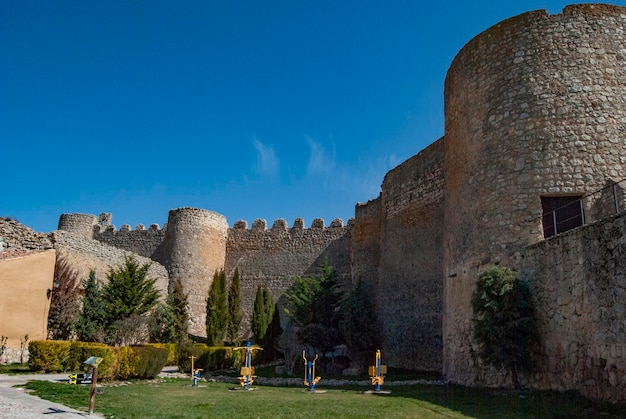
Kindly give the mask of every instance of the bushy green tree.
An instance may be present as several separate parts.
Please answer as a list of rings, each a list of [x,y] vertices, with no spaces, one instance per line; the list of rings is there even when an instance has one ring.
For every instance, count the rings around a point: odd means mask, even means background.
[[[321,291],[320,279],[317,277],[297,277],[291,287],[283,294],[286,302],[284,312],[293,323],[300,327],[313,323],[315,317],[314,309],[316,305],[316,299]]]
[[[155,287],[156,279],[151,279],[147,277],[149,267],[149,263],[141,265],[137,262],[133,256],[126,256],[124,264],[116,268],[111,267],[107,275],[108,283],[102,288],[102,297],[105,303],[107,311],[107,324],[111,324],[115,322],[129,317],[134,314],[140,316],[148,312],[157,304],[159,297],[159,292]]]
[[[230,342],[233,343],[237,342],[240,328],[242,323],[241,302],[240,277],[238,268],[236,268],[233,275],[228,293],[228,318],[227,337]]]
[[[209,295],[207,299],[206,314],[206,322],[207,344],[211,346],[222,345],[225,337],[228,324],[228,311],[226,289],[226,273],[222,270],[215,272],[209,291]]]
[[[73,329],[77,336],[78,340],[88,342],[103,342],[105,338],[107,312],[106,305],[101,295],[100,286],[95,276],[95,271],[91,270],[87,279],[82,282],[83,291],[82,306],[80,314],[76,323]]]
[[[327,352],[343,341],[339,329],[339,310],[341,299],[341,295],[337,288],[337,274],[327,258],[320,267],[318,276],[302,278],[298,277],[290,288],[283,294],[286,302],[285,309],[286,315],[300,328],[296,333],[299,341],[303,344],[309,345],[323,352]]]
[[[480,347],[479,355],[484,362],[497,368],[505,368],[509,370],[512,381],[516,388],[520,388],[518,376],[519,371],[526,370],[529,366],[530,350],[537,338],[533,308],[530,296],[530,290],[527,282],[519,280],[515,272],[506,268],[496,267],[490,267],[479,275],[471,301],[473,312],[473,336]]]

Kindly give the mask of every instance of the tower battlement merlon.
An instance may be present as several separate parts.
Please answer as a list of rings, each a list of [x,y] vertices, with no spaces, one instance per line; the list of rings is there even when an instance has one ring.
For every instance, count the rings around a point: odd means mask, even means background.
[[[167,227],[167,223],[164,224],[162,229],[159,224],[155,223],[151,224],[147,230],[145,227],[145,225],[140,223],[134,229],[128,224],[123,224],[118,231],[115,225],[111,224],[105,226],[98,224],[93,227],[95,234],[114,233],[131,234],[137,232],[155,232],[166,231]]]
[[[354,223],[354,218],[349,219],[347,224],[345,226],[342,219],[338,218],[333,219],[330,225],[326,228],[324,219],[320,218],[317,218],[313,220],[309,228],[305,228],[305,223],[303,218],[296,218],[291,229],[285,219],[281,218],[275,220],[270,229],[267,228],[268,224],[266,220],[259,218],[254,221],[250,229],[248,227],[248,222],[245,220],[239,220],[233,224],[231,230],[256,232],[273,231],[273,232],[282,231],[317,230],[344,228],[350,228]]]

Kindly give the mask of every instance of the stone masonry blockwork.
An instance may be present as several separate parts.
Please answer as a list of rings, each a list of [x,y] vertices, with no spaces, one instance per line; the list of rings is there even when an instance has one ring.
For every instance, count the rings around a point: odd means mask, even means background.
[[[193,334],[204,335],[205,298],[215,270],[225,269],[229,280],[236,267],[241,273],[245,317],[249,321],[256,287],[267,285],[277,302],[296,276],[312,275],[327,256],[347,289],[362,281],[375,294],[376,326],[381,332],[383,357],[389,366],[441,372],[449,382],[471,385],[510,385],[506,373],[485,368],[475,356],[477,348],[472,340],[470,300],[478,274],[492,263],[514,269],[531,284],[538,309],[543,345],[533,371],[521,378],[529,387],[577,390],[592,398],[626,402],[624,276],[626,155],[626,7],[597,4],[577,4],[551,16],[544,11],[534,11],[507,19],[480,33],[460,50],[448,70],[444,87],[445,136],[389,172],[384,179],[379,196],[355,207],[355,218],[345,225],[338,219],[325,226],[323,220],[314,220],[308,229],[300,218],[290,228],[284,220],[276,220],[270,229],[264,220],[255,220],[251,227],[239,220],[230,229],[224,216],[203,209],[181,208],[170,211],[167,226],[115,230],[108,215],[62,214],[59,226],[57,248],[71,241],[72,255],[80,259],[75,243],[85,243],[89,260],[112,249],[148,257],[167,270],[166,282],[180,278],[190,296]],[[580,196],[586,225],[544,241],[542,226],[542,197]]]

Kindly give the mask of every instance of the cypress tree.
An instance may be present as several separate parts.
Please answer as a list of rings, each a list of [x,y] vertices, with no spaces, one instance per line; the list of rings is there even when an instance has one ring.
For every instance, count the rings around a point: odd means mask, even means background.
[[[100,285],[96,279],[94,270],[90,270],[88,279],[82,281],[84,292],[81,311],[77,322],[74,327],[74,331],[80,341],[91,342],[102,342],[105,337],[105,329],[106,307],[101,295]]]
[[[226,291],[226,280],[225,271],[215,272],[212,283],[209,290],[209,295],[207,299],[206,320],[207,342],[208,346],[214,346],[223,345],[224,340],[228,324],[228,311]]]
[[[154,314],[150,319],[148,324],[150,335],[151,342],[163,342],[183,344],[187,338],[188,317],[187,306],[187,295],[183,293],[182,282],[178,278],[172,285],[172,289],[167,298],[165,304],[158,304],[155,309]]]
[[[173,328],[174,342],[180,344],[187,340],[188,334],[188,323],[189,319],[187,298],[188,296],[184,292],[180,279],[177,279],[172,286],[172,290],[167,299],[167,304],[171,310],[173,315],[173,322],[172,326]]]
[[[273,307],[271,320],[269,323],[266,334],[264,338],[263,346],[264,350],[264,356],[266,356],[268,360],[272,360],[276,359],[278,352],[276,349],[277,342],[283,331],[281,325],[280,314],[276,303],[272,303],[272,307]]]
[[[228,323],[227,334],[228,340],[232,343],[237,341],[240,328],[242,322],[241,303],[240,278],[238,270],[236,267],[229,289],[228,296]]]
[[[272,298],[267,286],[264,286],[262,291],[263,297],[263,308],[265,311],[265,318],[268,327],[271,322],[274,313],[275,305]],[[267,332],[267,326],[266,329]]]
[[[265,307],[265,303],[264,292],[260,285],[258,286],[253,309],[253,314],[251,326],[252,332],[255,342],[261,344],[266,333],[268,325],[267,311]]]

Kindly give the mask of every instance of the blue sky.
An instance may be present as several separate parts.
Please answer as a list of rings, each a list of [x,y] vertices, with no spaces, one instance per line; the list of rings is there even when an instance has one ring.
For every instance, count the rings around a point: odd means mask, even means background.
[[[354,204],[378,197],[384,174],[443,135],[443,81],[453,57],[470,39],[501,20],[537,8],[558,14],[569,1],[470,2],[374,1],[234,1],[0,0],[0,113],[1,175],[0,216],[12,217],[37,231],[55,231],[60,213],[113,213],[113,225],[165,224],[169,209],[188,206],[208,209],[225,215],[228,221],[266,219],[270,227],[276,218],[285,218],[289,226],[300,216],[308,227],[314,218],[347,220],[354,216]]]

